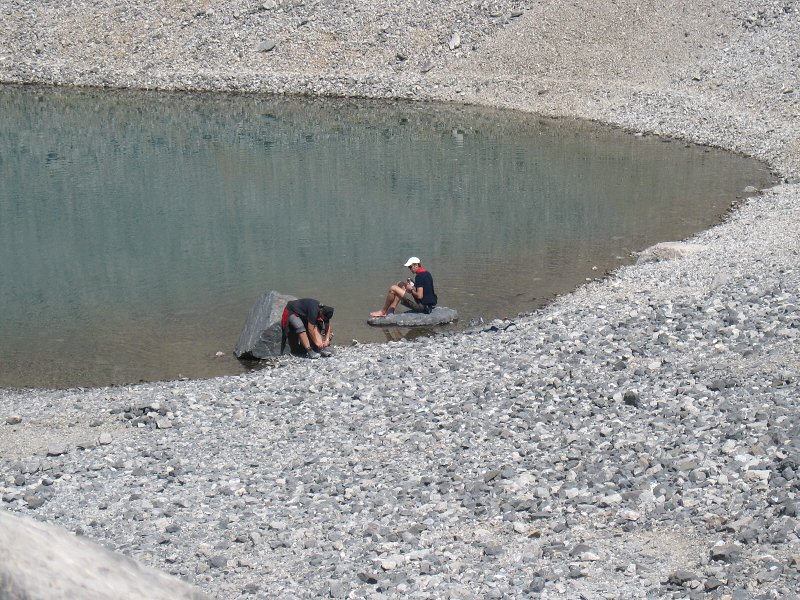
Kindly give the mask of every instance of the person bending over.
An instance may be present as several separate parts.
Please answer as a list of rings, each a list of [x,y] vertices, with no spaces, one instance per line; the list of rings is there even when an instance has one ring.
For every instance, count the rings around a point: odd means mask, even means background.
[[[371,317],[384,317],[393,313],[398,304],[402,304],[414,312],[429,314],[437,304],[437,297],[434,289],[433,278],[430,272],[423,268],[418,257],[412,256],[406,262],[404,266],[408,267],[415,276],[414,282],[409,278],[404,282],[400,282],[390,287],[383,309],[369,313]]]
[[[282,325],[285,340],[288,330],[297,335],[299,341],[305,352],[305,357],[311,359],[317,359],[321,356],[327,357],[331,356],[331,352],[327,349],[331,345],[332,329],[330,321],[334,311],[333,307],[323,305],[318,300],[310,298],[303,298],[288,302],[283,314]]]

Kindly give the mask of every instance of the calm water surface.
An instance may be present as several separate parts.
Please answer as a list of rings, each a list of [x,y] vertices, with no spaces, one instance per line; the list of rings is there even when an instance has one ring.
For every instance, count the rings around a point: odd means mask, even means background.
[[[267,289],[316,298],[335,307],[336,343],[384,341],[407,333],[367,327],[366,314],[381,305],[388,284],[409,274],[401,265],[409,255],[419,255],[434,275],[440,303],[458,309],[462,326],[472,318],[507,316],[536,309],[548,299],[629,260],[630,252],[662,240],[680,239],[717,221],[747,185],[767,186],[772,178],[760,164],[722,152],[625,134],[583,123],[545,120],[511,112],[422,104],[286,99],[256,96],[178,95],[16,88],[0,88],[0,387],[64,387],[231,374],[246,369],[231,354],[250,306]]]

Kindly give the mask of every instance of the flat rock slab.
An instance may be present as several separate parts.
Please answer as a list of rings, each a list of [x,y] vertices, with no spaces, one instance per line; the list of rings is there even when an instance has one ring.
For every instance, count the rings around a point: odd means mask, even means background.
[[[112,552],[85,538],[77,537],[60,528],[0,510],[0,598],[12,600],[71,600],[79,598],[89,600],[138,600],[144,598],[155,600],[199,600],[209,598],[196,588],[162,572],[142,565],[124,555]]]
[[[385,317],[370,317],[367,321],[368,325],[379,326],[394,326],[403,327],[432,326],[450,323],[458,319],[457,311],[450,308],[437,306],[430,314],[411,312],[394,313]]]
[[[242,359],[263,359],[280,356],[282,335],[281,320],[284,309],[289,301],[296,299],[292,296],[281,294],[273,290],[265,293],[260,296],[250,310],[234,350],[235,357]]]
[[[672,260],[701,252],[705,249],[705,245],[682,242],[662,242],[648,248],[639,253],[637,260],[637,264],[642,264]]]

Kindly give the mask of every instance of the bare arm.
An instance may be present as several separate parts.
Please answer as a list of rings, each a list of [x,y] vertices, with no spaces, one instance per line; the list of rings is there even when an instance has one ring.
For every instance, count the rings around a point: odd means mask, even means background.
[[[318,348],[323,348],[323,341],[319,330],[315,324],[309,323],[307,327],[307,332],[312,345]]]

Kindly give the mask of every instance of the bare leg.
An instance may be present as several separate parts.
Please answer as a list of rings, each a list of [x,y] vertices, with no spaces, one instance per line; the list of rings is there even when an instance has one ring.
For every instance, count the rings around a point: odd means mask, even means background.
[[[404,285],[395,285],[390,289],[390,293],[391,301],[387,312],[393,313],[403,297],[407,291]]]
[[[300,332],[298,335],[299,340],[301,344],[305,350],[310,350],[311,346],[307,332],[303,331],[305,332]]]
[[[378,311],[374,311],[370,313],[370,317],[384,317],[393,312],[406,292],[406,288],[402,282],[390,287],[386,300],[382,309]]]
[[[390,308],[392,304],[394,298],[394,294],[390,291],[385,301],[383,308],[377,311],[370,312],[370,317],[383,317],[387,315]]]

